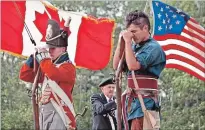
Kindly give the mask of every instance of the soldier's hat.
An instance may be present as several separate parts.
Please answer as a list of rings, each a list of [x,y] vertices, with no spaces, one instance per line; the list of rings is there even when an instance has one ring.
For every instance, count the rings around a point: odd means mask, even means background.
[[[101,83],[100,82],[99,87],[102,87],[109,84],[116,84],[113,82],[113,78],[109,77],[110,78],[103,79]]]
[[[46,32],[46,38],[45,36],[46,42],[46,46],[44,46],[48,48],[63,47],[67,47],[68,43],[67,44],[68,40],[68,34],[67,30],[63,29],[60,28],[60,26],[57,21],[50,19],[49,18]]]

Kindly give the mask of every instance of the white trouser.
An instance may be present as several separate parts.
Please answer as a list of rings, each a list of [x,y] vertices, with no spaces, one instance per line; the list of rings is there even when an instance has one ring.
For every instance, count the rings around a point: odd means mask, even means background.
[[[41,105],[39,109],[39,120],[40,130],[66,130],[66,128],[61,118],[58,113],[53,106],[52,103],[48,102],[50,103],[44,104],[46,105]]]

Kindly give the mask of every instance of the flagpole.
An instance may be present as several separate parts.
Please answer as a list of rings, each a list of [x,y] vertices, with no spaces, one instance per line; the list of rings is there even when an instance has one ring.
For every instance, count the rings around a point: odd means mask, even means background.
[[[122,117],[122,111],[121,96],[121,91],[122,85],[121,87],[122,83],[121,85],[122,77],[122,69],[123,63],[125,56],[125,52],[123,52],[122,56],[119,63],[118,62],[118,67],[115,74],[116,91],[117,109],[117,130],[122,130],[122,125],[121,127],[122,120],[121,115]]]
[[[149,4],[150,6],[150,8],[154,14],[152,6],[152,0],[151,1],[147,0],[145,6],[144,11],[145,13]],[[150,33],[152,37],[154,33],[154,27],[153,28],[152,34]],[[153,19],[153,25],[154,25],[154,21],[155,22]],[[148,15],[149,17],[149,14]],[[153,14],[153,16],[154,16],[154,15]]]
[[[148,0],[147,0],[145,5],[144,12],[146,11],[148,3]]]
[[[153,18],[152,16],[153,20],[153,30],[151,36],[152,37],[153,37],[155,29],[154,24],[155,26],[155,20],[154,15],[155,17],[152,4],[152,1],[150,1],[149,4],[151,8],[152,14]]]

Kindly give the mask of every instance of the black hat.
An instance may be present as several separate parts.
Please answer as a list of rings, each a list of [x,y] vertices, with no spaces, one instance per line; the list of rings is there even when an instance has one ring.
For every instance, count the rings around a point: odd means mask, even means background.
[[[105,79],[99,84],[99,87],[102,87],[109,84],[114,84],[113,80],[114,79],[110,77]]]
[[[68,43],[67,45],[68,37],[68,32],[66,30],[60,29],[60,27],[57,21],[50,19],[48,20],[48,24],[46,32],[46,47],[50,48],[61,47],[67,47]]]

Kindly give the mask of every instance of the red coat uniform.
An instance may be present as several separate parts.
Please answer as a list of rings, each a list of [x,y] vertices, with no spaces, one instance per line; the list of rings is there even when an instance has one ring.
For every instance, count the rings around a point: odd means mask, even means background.
[[[75,83],[76,71],[74,65],[69,61],[68,54],[64,53],[53,63],[50,58],[43,59],[40,63],[41,72],[43,73],[41,76],[39,83],[42,83],[42,95],[39,102],[41,104],[45,104],[51,101],[54,106],[54,108],[56,104],[59,109],[62,105],[62,108],[65,110],[61,113],[65,113],[65,116],[63,120],[66,119],[72,121],[70,122],[66,122],[70,125],[76,129],[75,114],[73,106],[72,91]],[[20,71],[20,79],[29,82],[33,83],[35,76],[33,69],[33,67],[31,58],[29,62],[29,59],[22,67]]]

